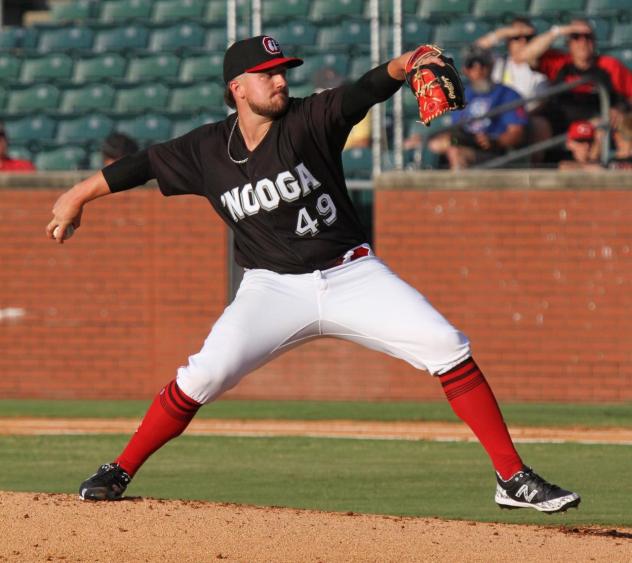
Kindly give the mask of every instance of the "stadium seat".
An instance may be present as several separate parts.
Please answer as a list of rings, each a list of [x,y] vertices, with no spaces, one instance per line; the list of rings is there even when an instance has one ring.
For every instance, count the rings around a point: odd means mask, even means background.
[[[372,174],[372,150],[369,148],[354,148],[352,149],[344,150],[342,153],[342,160],[346,179],[370,179]]]
[[[161,54],[139,57],[130,59],[126,74],[126,78],[129,82],[148,80],[173,78],[177,76],[180,64],[180,58],[172,54],[165,53]]]
[[[34,164],[38,170],[60,171],[65,170],[79,170],[87,168],[87,154],[84,148],[77,146],[65,146],[57,148],[44,150],[37,153],[34,160]]]
[[[6,104],[7,111],[12,114],[23,112],[30,112],[38,110],[48,110],[57,108],[60,92],[58,88],[50,84],[41,83],[22,89],[14,89],[9,92]]]
[[[151,0],[105,0],[101,5],[99,16],[99,21],[104,22],[120,22],[132,19],[147,19],[150,17],[152,6]]]
[[[113,106],[115,91],[113,87],[107,84],[86,84],[78,87],[62,90],[59,108],[60,113],[74,113],[95,110],[110,110]]]
[[[618,47],[632,45],[632,23],[615,23],[610,38],[610,42],[613,47]]]
[[[11,144],[26,144],[35,141],[42,141],[53,140],[56,127],[56,121],[52,118],[43,114],[37,115],[30,115],[16,119],[7,119],[4,124]]]
[[[5,88],[1,87],[0,88],[0,112],[3,112],[4,110],[7,97],[7,92]]]
[[[587,19],[593,28],[594,30],[598,45],[605,45],[609,44],[612,27],[612,24],[609,18],[595,17],[588,17]]]
[[[182,48],[203,47],[206,36],[206,31],[203,27],[196,23],[190,22],[181,22],[165,27],[152,30],[149,41],[149,49],[153,51],[170,51]]]
[[[423,18],[430,19],[434,19],[447,16],[456,17],[471,13],[471,4],[470,0],[424,0],[419,3],[417,14],[418,15]]]
[[[203,21],[210,24],[221,24],[225,25],[227,14],[227,4],[226,0],[208,0],[206,3],[206,7],[203,16]],[[238,20],[248,15],[250,8],[250,0],[237,0],[236,4]]]
[[[325,54],[312,54],[304,59],[304,64],[288,71],[286,77],[291,85],[308,83],[313,86],[315,85],[313,80],[315,73],[327,69],[333,69],[337,75],[346,80],[349,64],[349,55],[342,53],[327,53]]]
[[[618,47],[609,49],[602,54],[612,56],[618,59],[626,65],[628,69],[632,70],[632,46],[627,47]]]
[[[224,88],[217,83],[209,82],[205,82],[187,86],[176,87],[172,89],[169,104],[169,109],[174,112],[185,111],[193,111],[214,109],[217,110],[223,108],[223,100]]]
[[[317,39],[317,43],[322,49],[343,48],[348,51],[356,52],[364,46],[370,45],[370,27],[368,21],[356,20],[345,20],[340,24],[334,24],[321,27],[318,31]]]
[[[497,22],[501,22],[515,16],[528,13],[528,8],[529,0],[475,0],[473,14],[477,18],[482,18]]]
[[[202,112],[193,116],[189,115],[185,117],[173,119],[172,122],[172,128],[171,135],[175,138],[183,135],[196,128],[208,123],[214,123],[223,120],[226,116],[226,114],[214,114],[206,112]]]
[[[486,21],[469,19],[455,20],[449,23],[440,24],[435,27],[433,42],[441,46],[464,46],[472,43],[490,30],[490,24]]]
[[[349,72],[349,77],[351,80],[355,80],[359,78],[369,70],[372,68],[371,61],[371,57],[368,55],[362,55],[351,59],[350,67]]]
[[[587,0],[586,8],[586,12],[588,15],[602,17],[627,17],[629,20],[632,15],[631,10],[630,0]]]
[[[150,114],[132,118],[124,118],[117,121],[115,125],[115,130],[130,136],[142,145],[168,140],[171,136],[172,124],[170,119],[166,116],[158,114]]]
[[[532,0],[529,10],[529,14],[532,16],[548,16],[569,13],[576,14],[580,14],[584,12],[586,0],[556,0],[553,2],[550,0]]]
[[[312,21],[317,21],[348,18],[351,17],[362,17],[364,14],[365,5],[363,0],[312,0],[309,19]]]
[[[201,0],[157,0],[154,4],[151,14],[151,21],[157,23],[172,22],[181,19],[198,19],[202,17],[205,5]]]
[[[11,157],[17,159],[33,161],[33,152],[25,145],[16,144],[12,142],[9,151]]]
[[[135,24],[131,24],[123,26],[116,26],[109,28],[101,29],[96,32],[93,51],[97,52],[118,51],[128,51],[136,49],[142,49],[146,47],[149,35],[149,31],[146,27]]]
[[[81,49],[84,50],[92,49],[94,32],[91,28],[83,26],[76,26],[68,24],[62,27],[48,29],[44,28],[39,31],[37,43],[37,51],[44,53],[60,50],[64,51]]]
[[[75,0],[71,2],[56,2],[51,4],[50,11],[52,21],[59,22],[81,21],[89,19],[96,15],[97,3],[91,0]]]
[[[300,18],[305,20],[308,18],[310,7],[310,0],[266,0],[262,6],[262,19],[264,23],[268,23],[276,21],[283,21],[289,18]]]
[[[432,26],[427,22],[412,15],[404,19],[402,29],[402,40],[404,48],[404,51],[415,48],[421,44],[430,42],[432,33]]]
[[[142,85],[129,88],[122,88],[116,91],[114,107],[115,111],[124,112],[140,111],[145,110],[163,109],[166,105],[169,95],[169,88],[163,84],[158,83],[156,84]]]
[[[223,73],[223,61],[224,55],[222,51],[216,53],[212,53],[200,55],[190,56],[184,58],[180,67],[179,78],[181,82],[187,82],[211,79],[222,79]]]
[[[95,150],[90,153],[88,157],[89,161],[88,165],[90,170],[99,170],[104,167],[103,156],[102,152],[99,148],[99,150]]]
[[[0,53],[0,81],[4,82],[5,81],[17,79],[19,75],[22,62],[22,59],[11,54],[7,53]]]
[[[284,49],[284,54],[288,54],[292,47],[312,46],[316,44],[317,32],[316,26],[308,21],[298,19],[287,23],[274,26],[268,26],[266,32],[277,40],[280,44],[282,49]]]
[[[81,144],[99,141],[105,138],[113,130],[113,120],[106,116],[98,114],[84,116],[64,119],[60,119],[58,123],[56,135],[56,141],[60,143],[72,143]]]
[[[37,41],[38,29],[35,27],[6,26],[0,29],[0,50],[21,49],[33,49],[35,46]]]
[[[54,54],[25,59],[22,64],[20,72],[20,81],[24,83],[29,83],[48,80],[62,80],[69,79],[73,73],[74,61],[70,56],[62,53],[54,53]]]
[[[99,55],[77,60],[75,64],[72,78],[74,82],[80,83],[92,81],[103,80],[122,79],[125,74],[127,63],[127,59],[118,54],[112,53]]]

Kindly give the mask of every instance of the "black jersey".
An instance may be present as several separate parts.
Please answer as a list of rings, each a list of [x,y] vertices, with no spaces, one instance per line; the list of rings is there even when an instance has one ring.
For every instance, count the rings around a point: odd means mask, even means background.
[[[281,273],[304,273],[324,268],[351,248],[367,241],[367,236],[349,197],[344,178],[341,153],[349,133],[355,122],[344,118],[341,105],[345,86],[300,99],[290,98],[288,110],[283,116],[274,120],[270,129],[254,151],[249,152],[236,126],[231,140],[230,151],[234,159],[249,158],[245,164],[235,164],[228,155],[228,139],[236,118],[236,113],[220,122],[200,127],[181,137],[149,148],[149,159],[163,195],[194,194],[206,197],[234,233],[236,263],[246,268],[262,268]]]

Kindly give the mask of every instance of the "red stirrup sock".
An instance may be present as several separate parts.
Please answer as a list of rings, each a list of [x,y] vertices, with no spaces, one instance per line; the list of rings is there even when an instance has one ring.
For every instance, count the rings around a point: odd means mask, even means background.
[[[477,437],[489,455],[496,470],[505,481],[523,468],[523,463],[514,446],[494,395],[484,376],[473,359],[469,358],[439,377],[447,398],[455,414],[467,424]]]
[[[201,405],[186,395],[177,385],[175,379],[165,386],[154,399],[141,423],[122,453],[115,461],[123,469],[132,477],[149,456],[170,440],[178,436],[183,432],[199,409]]]

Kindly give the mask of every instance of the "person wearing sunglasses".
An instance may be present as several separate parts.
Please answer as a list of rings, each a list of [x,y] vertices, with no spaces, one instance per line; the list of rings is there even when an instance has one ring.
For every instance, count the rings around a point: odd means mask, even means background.
[[[568,25],[553,26],[547,31],[534,37],[516,56],[518,62],[527,62],[533,68],[545,74],[552,84],[570,83],[587,76],[595,80],[575,87],[571,90],[556,97],[547,104],[547,115],[550,119],[555,134],[565,132],[573,121],[594,119],[600,115],[599,95],[595,83],[600,82],[605,86],[610,97],[611,109],[610,119],[614,124],[618,121],[622,112],[632,101],[632,72],[620,61],[615,57],[598,54],[594,30],[588,21],[581,19],[572,19]],[[553,49],[553,44],[560,37],[565,37],[567,50]]]

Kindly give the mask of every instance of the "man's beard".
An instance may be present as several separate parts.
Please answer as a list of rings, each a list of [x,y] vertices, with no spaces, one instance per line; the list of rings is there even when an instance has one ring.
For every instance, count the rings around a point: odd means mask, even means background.
[[[258,115],[270,118],[276,118],[282,116],[287,110],[289,102],[287,89],[281,93],[277,94],[271,101],[264,105],[260,105],[252,101],[248,101],[249,106],[252,111]]]

